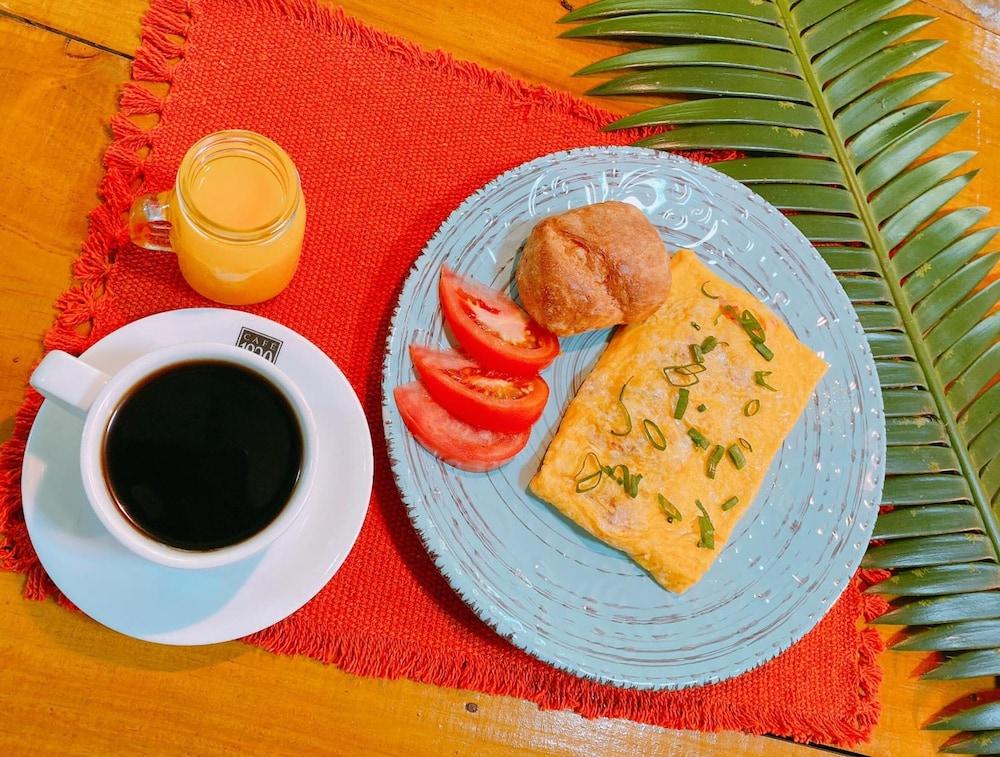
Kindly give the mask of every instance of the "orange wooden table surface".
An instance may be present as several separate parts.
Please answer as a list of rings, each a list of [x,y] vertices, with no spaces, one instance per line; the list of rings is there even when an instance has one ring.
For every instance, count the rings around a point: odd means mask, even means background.
[[[357,678],[306,659],[281,658],[235,642],[206,648],[167,648],[130,640],[52,604],[22,601],[18,576],[1,574],[0,583],[0,751],[6,754],[395,754],[766,755],[818,757],[819,749],[765,737],[671,731],[622,721],[584,719],[566,712],[543,712],[523,701],[400,681]],[[30,368],[41,354],[40,339],[53,318],[52,301],[66,287],[101,173],[99,158],[108,140],[106,121],[115,110],[117,89],[129,78],[130,55],[137,45],[144,0],[91,0],[83,4],[54,0],[0,0],[0,439],[8,437]],[[614,45],[558,40],[555,20],[564,12],[558,0],[344,0],[345,9],[377,27],[536,82],[582,93],[592,82],[569,77],[575,69],[618,50]],[[952,42],[924,65],[954,73],[932,96],[957,100],[950,108],[972,113],[943,148],[979,149],[988,155],[1000,141],[1000,14],[995,0],[925,0],[906,11],[940,16],[923,34]],[[856,749],[861,755],[932,755],[947,735],[918,730],[937,710],[962,696],[994,685],[983,679],[948,684],[920,682],[915,675],[921,656],[893,653],[884,655],[883,716],[871,743]],[[966,203],[988,204],[1000,195],[1000,167],[978,159],[985,171],[963,196]],[[636,103],[619,100],[599,103],[612,110],[629,111]]]

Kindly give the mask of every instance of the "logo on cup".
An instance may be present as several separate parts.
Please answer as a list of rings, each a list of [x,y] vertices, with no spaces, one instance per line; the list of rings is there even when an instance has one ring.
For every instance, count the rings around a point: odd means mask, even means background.
[[[248,328],[243,327],[236,342],[236,346],[247,350],[262,357],[275,364],[283,342],[274,338]]]

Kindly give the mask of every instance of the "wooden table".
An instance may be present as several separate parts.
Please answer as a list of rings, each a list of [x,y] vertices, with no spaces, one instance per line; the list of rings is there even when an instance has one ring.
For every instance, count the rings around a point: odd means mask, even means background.
[[[0,746],[3,754],[216,753],[496,754],[537,753],[597,755],[820,755],[819,749],[765,737],[671,731],[622,721],[584,719],[566,712],[543,712],[531,703],[414,683],[358,678],[307,659],[278,657],[235,642],[206,648],[167,648],[128,639],[53,604],[22,601],[20,577],[4,573],[0,578]],[[40,339],[53,317],[52,300],[66,287],[101,173],[100,156],[108,140],[106,126],[136,47],[144,0],[91,0],[83,4],[49,0],[0,0],[0,439],[8,437],[28,373],[41,354]],[[581,93],[590,85],[569,75],[584,64],[617,51],[614,45],[559,40],[554,22],[564,12],[558,0],[344,0],[348,11],[383,29],[530,80]],[[953,41],[927,65],[955,73],[934,95],[959,100],[952,108],[973,114],[947,142],[947,149],[991,149],[1000,143],[1000,109],[996,102],[1000,71],[1000,22],[994,0],[966,0],[984,11],[981,17],[957,0],[925,0],[906,11],[941,16],[925,35]],[[871,743],[856,750],[863,755],[931,755],[945,736],[918,729],[943,706],[971,692],[993,686],[992,680],[929,684],[916,679],[921,656],[891,653],[884,655],[883,717]],[[1000,196],[1000,168],[992,164],[964,195],[966,203],[987,204]],[[601,101],[611,110],[634,110],[636,101]]]

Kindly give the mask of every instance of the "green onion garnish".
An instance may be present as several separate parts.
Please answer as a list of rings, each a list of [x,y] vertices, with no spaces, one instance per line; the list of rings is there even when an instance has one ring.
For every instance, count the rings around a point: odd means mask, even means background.
[[[682,419],[687,407],[689,399],[689,390],[686,388],[681,388],[678,393],[678,397],[673,416],[676,419]]]
[[[753,399],[746,403],[743,409],[743,414],[748,417],[751,417],[757,414],[760,408],[760,401],[756,399]]]
[[[689,428],[687,433],[692,440],[695,446],[702,449],[708,449],[710,442],[702,433],[699,429],[695,427]]]
[[[602,466],[603,472],[610,476],[617,483],[622,486],[626,494],[632,498],[637,498],[639,483],[642,478],[642,474],[631,474],[627,466],[620,464],[613,467],[609,466]],[[615,474],[618,469],[621,469],[622,473],[620,477]]]
[[[575,491],[578,493],[585,493],[595,488],[600,484],[603,473],[600,469],[594,473],[590,474],[582,479],[577,480]]]
[[[701,326],[697,323],[691,320],[690,324],[696,331],[700,331],[701,330]]]
[[[714,549],[715,544],[714,539],[714,527],[710,519],[703,516],[699,516],[700,539],[696,546],[701,548]]]
[[[763,326],[754,314],[748,310],[744,310],[739,317],[739,324],[748,335],[752,342],[757,343],[763,343],[765,339],[765,332]]]
[[[662,431],[655,422],[649,419],[643,419],[643,431],[647,439],[653,447],[660,451],[665,450],[667,445],[665,437]],[[656,437],[654,439],[654,432]]]
[[[622,486],[626,494],[632,498],[637,498],[639,483],[642,478],[642,474],[631,474],[627,466],[621,464],[614,466],[603,465],[593,451],[587,453],[575,477],[577,493],[584,493],[592,490],[600,484],[605,474],[617,483]],[[597,466],[597,470],[581,478],[578,478],[585,469],[592,456]],[[620,469],[621,474],[617,475]]]
[[[707,410],[707,406],[704,404],[699,404],[696,408],[698,412],[704,412]]]
[[[642,478],[642,474],[633,474],[628,488],[626,488],[626,493],[632,498],[636,498],[638,494],[639,484]]]
[[[700,364],[704,364],[704,357],[702,347],[698,344],[691,344],[690,347],[693,359],[695,363]]]
[[[746,460],[738,445],[731,445],[728,449],[728,454],[733,464],[738,471],[746,466]]]
[[[721,508],[723,511],[727,511],[732,508],[736,506],[739,502],[738,497],[734,496],[728,499],[722,503]]]
[[[587,453],[581,464],[580,468],[575,475],[577,493],[584,493],[595,488],[600,484],[604,471],[599,459],[593,451]],[[597,466],[596,471],[582,478],[578,478],[587,466],[587,462],[592,456]]]
[[[730,306],[722,306],[720,315],[725,315],[735,321],[747,334],[756,351],[767,361],[773,360],[773,352],[764,344],[766,336],[763,326],[756,316],[749,310],[744,310],[739,314],[737,309]]]
[[[672,386],[679,387],[689,387],[699,383],[700,379],[696,374],[702,372],[706,369],[703,364],[695,363],[688,363],[690,364],[668,366],[662,369],[666,379]],[[676,376],[682,377],[676,380]]]
[[[688,387],[696,385],[700,380],[698,376],[693,374],[682,373],[675,367],[668,367],[663,369],[664,375],[670,385],[676,387]]]
[[[682,513],[670,502],[663,495],[658,493],[657,496],[659,505],[669,524],[675,521],[682,521]]]
[[[733,305],[722,305],[720,308],[720,312],[716,318],[716,323],[718,322],[718,318],[724,316],[738,324],[739,322],[739,310]]]
[[[714,549],[714,536],[715,530],[709,515],[700,501],[696,499],[695,503],[698,508],[703,514],[698,517],[698,521],[700,533],[700,539],[696,546],[703,548]]]
[[[745,449],[749,452],[754,451],[749,441],[742,437],[738,439],[738,443]]]
[[[686,375],[698,374],[706,370],[706,366],[702,363],[691,363],[673,367],[677,372]]]
[[[773,373],[770,371],[754,371],[754,380],[756,384],[771,391],[777,391],[775,388],[767,383],[766,377]]]
[[[706,281],[701,285],[701,291],[703,295],[711,299],[719,299],[719,295],[714,295],[710,293],[706,290],[706,286],[710,282]]]
[[[629,471],[627,466],[622,464],[614,466],[603,465],[602,470],[614,480],[621,485],[629,475]],[[617,469],[622,469],[622,475],[619,477],[616,473]]]
[[[632,379],[630,376],[630,379],[623,384],[619,393],[618,402],[625,417],[626,426],[625,430],[620,432],[613,429],[609,430],[613,435],[620,436],[624,436],[630,433],[632,429],[632,420],[629,412],[623,401],[625,390]]]
[[[709,479],[714,479],[716,475],[716,470],[719,463],[722,459],[725,453],[724,449],[721,445],[717,445],[712,449],[707,462],[706,474]]]
[[[712,351],[719,343],[716,337],[710,335],[703,340],[700,346],[702,353],[706,354]]]

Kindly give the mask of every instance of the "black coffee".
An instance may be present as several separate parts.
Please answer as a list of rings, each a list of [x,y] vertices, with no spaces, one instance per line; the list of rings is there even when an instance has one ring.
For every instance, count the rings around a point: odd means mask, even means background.
[[[260,375],[230,363],[215,361],[196,361],[174,365],[146,379],[120,403],[109,425],[103,454],[107,484],[120,509],[138,529],[161,543],[188,550],[209,551],[243,541],[265,528],[283,510],[297,482],[302,463],[303,443],[299,424],[291,406],[278,389]]]

